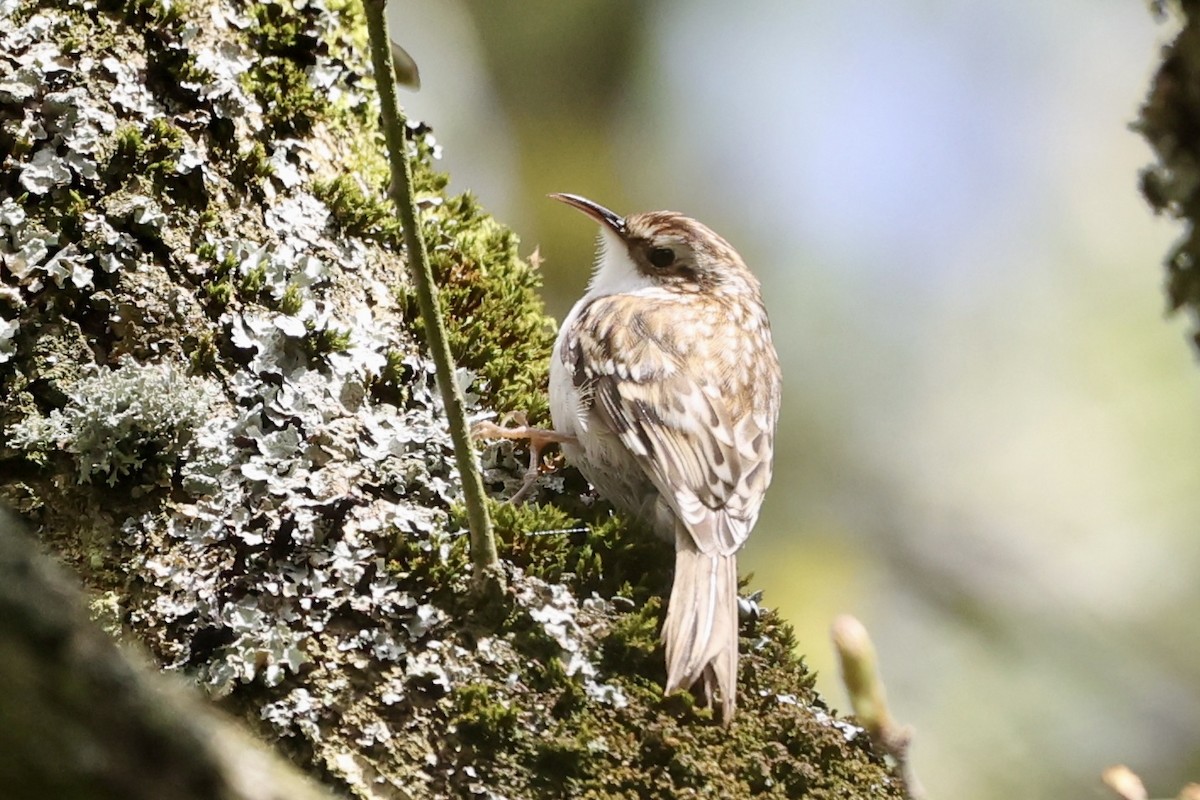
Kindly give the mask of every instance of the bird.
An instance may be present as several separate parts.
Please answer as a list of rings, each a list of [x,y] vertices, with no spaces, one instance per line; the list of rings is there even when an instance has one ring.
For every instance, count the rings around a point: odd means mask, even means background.
[[[781,373],[760,284],[733,247],[710,228],[678,212],[658,211],[621,216],[577,194],[550,194],[600,224],[597,255],[588,289],[562,322],[552,353],[548,386],[553,430],[489,424],[477,434],[530,440],[533,463],[540,463],[540,450],[553,442],[599,493],[619,510],[642,520],[675,547],[674,577],[662,631],[667,673],[665,693],[690,689],[728,725],[735,715],[738,656],[738,584],[736,555],[753,529],[772,475],[773,445],[781,398]]]

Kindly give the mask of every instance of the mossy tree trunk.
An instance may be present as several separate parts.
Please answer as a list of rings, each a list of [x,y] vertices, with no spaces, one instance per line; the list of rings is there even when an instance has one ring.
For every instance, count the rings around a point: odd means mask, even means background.
[[[1168,214],[1185,222],[1185,233],[1166,257],[1168,303],[1172,311],[1186,309],[1195,320],[1200,320],[1200,1],[1182,0],[1178,3],[1154,2],[1150,5],[1160,17],[1178,16],[1182,24],[1178,35],[1166,48],[1135,127],[1150,144],[1158,158],[1158,162],[1142,170],[1141,191],[1155,212]],[[1196,345],[1200,348],[1200,331],[1194,334]]]
[[[76,798],[99,800],[213,800],[322,800],[334,796],[317,787],[234,724],[222,718],[197,695],[126,654],[88,618],[78,589],[46,556],[37,552],[33,541],[8,514],[0,511],[0,680],[8,700],[0,703],[0,784],[9,800]]]
[[[672,559],[665,544],[611,516],[570,470],[547,480],[535,504],[493,507],[510,588],[498,603],[471,605],[455,468],[386,190],[387,179],[357,4],[157,0],[0,2],[0,500],[23,515],[84,584],[94,618],[194,684],[318,780],[355,797],[898,797],[899,787],[859,729],[837,718],[818,700],[784,623],[747,602],[739,719],[726,730],[684,696],[662,698],[662,654],[656,637]],[[452,197],[430,165],[438,147],[424,126],[409,126],[418,202],[463,387],[475,413],[525,411],[534,422],[545,417],[545,369],[552,329],[537,300],[538,274],[518,256],[516,238],[466,196]],[[518,454],[501,447],[483,454],[490,491],[502,497],[520,481]],[[53,669],[53,644],[34,642],[28,664],[51,680],[70,680],[72,667]],[[0,718],[29,720],[19,696],[0,692]],[[186,707],[164,702],[158,714],[187,717]]]

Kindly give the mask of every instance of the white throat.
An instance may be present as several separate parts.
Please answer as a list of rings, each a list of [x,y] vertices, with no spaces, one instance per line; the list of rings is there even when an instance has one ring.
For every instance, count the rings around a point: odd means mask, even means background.
[[[598,296],[627,293],[656,286],[652,279],[639,270],[631,258],[623,240],[607,226],[601,225],[596,264],[589,285],[587,295]]]

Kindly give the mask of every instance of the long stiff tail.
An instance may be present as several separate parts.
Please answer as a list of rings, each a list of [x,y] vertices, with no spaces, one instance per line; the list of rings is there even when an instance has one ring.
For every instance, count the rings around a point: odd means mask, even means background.
[[[704,554],[699,551],[688,533],[676,535],[676,556],[674,580],[662,634],[666,652],[667,692],[690,688],[700,680],[706,705],[714,708],[714,694],[719,695],[720,716],[724,724],[729,724],[735,712],[738,656],[738,627],[736,555]]]

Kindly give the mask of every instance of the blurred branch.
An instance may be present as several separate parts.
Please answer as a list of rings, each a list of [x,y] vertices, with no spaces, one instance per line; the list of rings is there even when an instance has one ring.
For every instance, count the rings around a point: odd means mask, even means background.
[[[908,753],[914,732],[910,726],[899,725],[892,717],[888,707],[885,688],[879,673],[876,653],[868,632],[859,620],[849,615],[841,615],[833,622],[831,634],[839,659],[843,681],[849,695],[854,713],[877,746],[894,761],[907,798],[921,800],[927,796],[914,771]]]
[[[96,800],[213,800],[328,800],[332,797],[185,688],[130,658],[85,616],[82,596],[7,514],[0,510],[0,687],[0,785],[9,800],[80,797]]]
[[[1147,800],[1148,795],[1141,780],[1134,772],[1124,765],[1113,765],[1104,770],[1101,777],[1105,785],[1123,800]]]
[[[406,121],[398,105],[393,77],[393,48],[387,32],[384,0],[363,0],[373,65],[391,168],[391,195],[403,227],[409,266],[414,281],[417,299],[446,412],[457,465],[461,479],[470,530],[471,553],[477,588],[498,587],[502,580],[491,521],[485,502],[485,494],[466,420],[464,399],[458,385],[443,318],[437,300],[437,289],[418,221],[412,185],[412,174],[404,137]]]
[[[1107,768],[1101,773],[1101,778],[1106,787],[1123,800],[1148,800],[1149,796],[1140,777],[1125,765],[1115,765]],[[1200,800],[1200,784],[1190,783],[1184,786],[1176,796],[1176,800]]]

